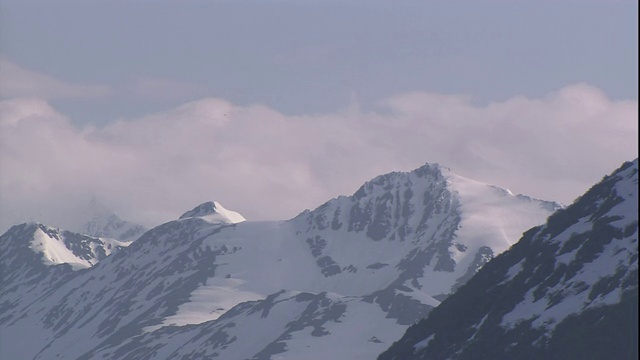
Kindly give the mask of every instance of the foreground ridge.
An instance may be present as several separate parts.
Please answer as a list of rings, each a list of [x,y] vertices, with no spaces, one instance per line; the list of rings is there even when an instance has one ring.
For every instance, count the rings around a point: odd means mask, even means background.
[[[428,318],[410,327],[402,338],[380,356],[380,360],[403,359],[637,359],[638,352],[638,159],[626,163],[593,187],[570,206],[551,216],[545,225],[531,229],[511,249],[492,260],[469,281],[431,313]]]

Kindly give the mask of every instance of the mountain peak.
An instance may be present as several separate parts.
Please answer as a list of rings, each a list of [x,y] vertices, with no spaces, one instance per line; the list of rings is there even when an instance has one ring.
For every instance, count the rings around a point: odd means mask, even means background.
[[[228,210],[219,203],[214,201],[208,201],[197,206],[193,209],[184,213],[179,219],[196,218],[200,218],[212,223],[227,223],[231,224],[246,221],[246,219],[240,214],[234,211]]]
[[[492,260],[424,319],[415,324],[378,359],[414,359],[435,358],[478,359],[545,358],[598,359],[602,358],[637,359],[637,347],[630,347],[638,335],[638,322],[632,311],[638,307],[638,221],[637,160],[625,164],[590,189],[572,204],[550,216],[545,224],[528,230],[515,245]]]
[[[422,177],[430,173],[441,173],[443,169],[444,170],[446,171],[450,171],[450,169],[437,163],[425,163],[425,164],[418,168],[412,171],[414,173],[420,177]]]
[[[428,179],[430,182],[435,183],[439,182],[444,183],[445,179],[443,176],[443,172],[447,172],[451,170],[436,163],[427,163],[422,166],[414,170],[407,172],[400,172],[396,171],[380,175],[362,185],[352,196],[356,199],[360,199],[375,193],[384,192],[388,191],[401,183],[410,185],[415,182],[423,182]]]

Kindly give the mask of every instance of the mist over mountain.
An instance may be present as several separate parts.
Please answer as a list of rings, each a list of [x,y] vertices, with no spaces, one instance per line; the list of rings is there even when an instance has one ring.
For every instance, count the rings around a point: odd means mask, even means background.
[[[58,357],[71,359],[222,358],[348,359],[374,358],[401,336],[408,326],[429,314],[440,302],[454,292],[492,258],[510,247],[525,230],[542,222],[561,205],[514,194],[505,189],[463,178],[440,166],[429,163],[413,171],[388,173],[372,179],[350,196],[340,196],[311,211],[306,211],[288,221],[252,222],[212,201],[198,206],[177,219],[153,228],[129,245],[98,261],[87,260],[89,251],[77,253],[75,242],[62,237],[53,246],[35,247],[38,231],[28,224],[13,227],[0,238],[3,256],[3,273],[8,275],[0,301],[5,310],[0,318],[0,342],[3,355],[15,358],[49,359]],[[26,288],[16,273],[36,272]],[[99,238],[82,242],[95,253],[101,248]],[[48,260],[54,251],[69,256]],[[72,263],[88,265],[75,271]]]
[[[129,221],[121,219],[114,211],[95,197],[91,197],[87,202],[77,206],[60,206],[54,217],[49,214],[42,214],[37,210],[35,214],[25,215],[24,222],[45,223],[51,227],[64,229],[69,231],[96,237],[115,239],[125,242],[130,242],[136,239],[148,230],[145,226]],[[11,226],[3,221],[1,229],[4,231],[8,230]],[[38,219],[40,215],[44,219]]]
[[[75,220],[76,225],[73,226],[73,230],[93,236],[111,238],[127,242],[135,240],[148,230],[144,226],[121,219],[112,211],[93,197],[79,216]]]

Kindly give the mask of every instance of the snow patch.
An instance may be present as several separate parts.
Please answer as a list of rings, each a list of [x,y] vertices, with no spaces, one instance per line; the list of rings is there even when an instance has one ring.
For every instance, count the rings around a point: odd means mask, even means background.
[[[427,347],[428,347],[429,343],[434,339],[435,335],[436,334],[432,334],[432,335],[417,343],[413,346],[415,351],[419,351]]]
[[[149,332],[165,326],[182,326],[192,324],[198,324],[217,319],[222,315],[233,307],[244,302],[264,299],[267,296],[253,292],[240,290],[239,287],[246,282],[240,279],[223,279],[214,277],[207,280],[208,284],[200,287],[191,293],[189,301],[181,305],[176,314],[165,318],[162,324],[145,328],[144,330]]]

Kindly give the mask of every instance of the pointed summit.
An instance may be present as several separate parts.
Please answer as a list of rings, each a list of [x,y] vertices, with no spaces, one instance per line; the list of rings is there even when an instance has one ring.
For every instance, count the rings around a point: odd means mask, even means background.
[[[219,202],[206,202],[183,214],[179,219],[194,218],[199,218],[212,223],[225,223],[232,224],[242,222],[247,220],[242,215],[234,211],[227,210]]]

